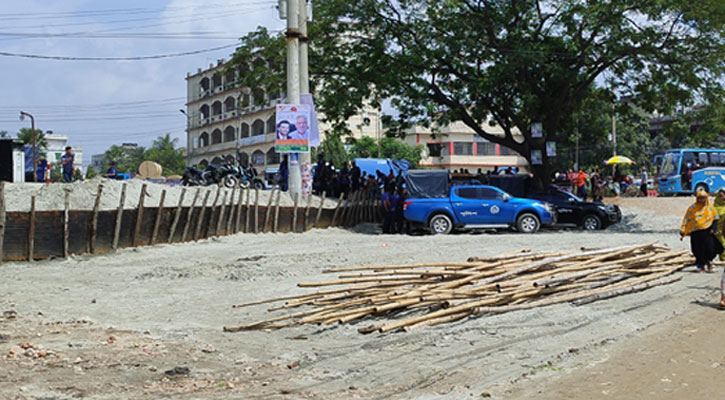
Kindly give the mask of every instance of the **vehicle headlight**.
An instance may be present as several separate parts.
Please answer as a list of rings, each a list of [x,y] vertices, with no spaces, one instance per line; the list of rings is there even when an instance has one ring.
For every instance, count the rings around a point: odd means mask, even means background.
[[[607,211],[605,206],[601,205],[600,206],[599,204],[598,209],[605,212]]]

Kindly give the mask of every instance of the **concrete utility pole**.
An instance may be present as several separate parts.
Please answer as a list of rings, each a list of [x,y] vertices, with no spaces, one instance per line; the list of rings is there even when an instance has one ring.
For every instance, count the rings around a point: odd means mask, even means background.
[[[37,183],[37,158],[36,141],[36,137],[34,117],[29,113],[20,111],[20,120],[22,121],[27,115],[31,120],[31,136],[33,156],[33,181]]]
[[[191,158],[191,154],[193,146],[191,136],[191,119],[185,110],[179,109],[180,113],[184,114],[186,118],[187,122],[186,132],[187,140],[186,167],[191,166],[190,160]]]
[[[299,28],[300,0],[287,0],[287,29],[286,33],[287,55],[287,104],[300,104],[300,56],[299,43],[300,33]],[[289,162],[288,166],[289,170],[288,184],[290,196],[294,196],[301,192],[301,175],[299,159],[299,153],[293,153],[289,155]]]

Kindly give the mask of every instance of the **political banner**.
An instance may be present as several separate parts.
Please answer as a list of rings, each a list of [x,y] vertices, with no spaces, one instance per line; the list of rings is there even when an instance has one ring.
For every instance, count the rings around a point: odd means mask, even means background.
[[[280,104],[276,106],[276,132],[275,151],[278,153],[304,153],[309,152],[310,132],[309,124],[311,119],[311,114],[312,106],[305,104]]]

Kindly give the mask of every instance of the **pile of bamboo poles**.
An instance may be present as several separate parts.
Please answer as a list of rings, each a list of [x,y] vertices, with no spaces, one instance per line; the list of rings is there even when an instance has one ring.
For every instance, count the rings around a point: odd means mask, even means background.
[[[409,330],[417,327],[452,322],[474,315],[499,313],[567,302],[580,305],[677,281],[682,276],[672,274],[695,261],[685,250],[672,250],[654,242],[646,244],[600,249],[584,249],[560,252],[532,253],[527,249],[485,258],[471,258],[466,262],[435,263],[326,269],[325,273],[341,273],[336,280],[297,284],[301,288],[333,287],[311,293],[239,304],[235,308],[267,303],[284,302],[268,311],[278,311],[302,307],[302,311],[291,313],[241,326],[227,326],[223,329],[228,332],[280,328],[312,323],[325,325],[355,321],[368,318],[374,321],[372,325],[358,329],[359,333],[386,332],[398,329]]]

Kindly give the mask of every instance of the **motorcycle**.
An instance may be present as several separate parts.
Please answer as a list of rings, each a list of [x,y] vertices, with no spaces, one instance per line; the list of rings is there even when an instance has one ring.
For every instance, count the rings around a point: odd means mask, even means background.
[[[217,166],[213,164],[209,164],[204,171],[195,166],[187,167],[182,176],[182,185],[187,186],[206,186],[220,183],[219,174]]]

